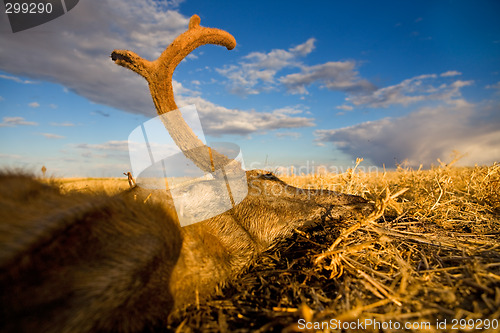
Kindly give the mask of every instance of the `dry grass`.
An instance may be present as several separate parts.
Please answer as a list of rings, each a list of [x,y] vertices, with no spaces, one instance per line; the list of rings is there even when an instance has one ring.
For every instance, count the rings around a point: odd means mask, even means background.
[[[76,190],[77,191],[92,193],[105,193],[109,195],[117,194],[129,188],[128,182],[126,177],[121,178],[62,178],[55,180],[59,185],[63,193]]]
[[[500,328],[486,328],[486,320],[500,319],[500,164],[487,167],[461,168],[443,164],[430,170],[414,170],[401,166],[395,171],[376,174],[359,172],[352,170],[340,175],[328,174],[318,176],[280,177],[289,184],[305,188],[326,188],[359,195],[376,202],[377,210],[368,217],[343,221],[331,226],[317,225],[306,230],[297,230],[293,237],[282,242],[259,259],[238,279],[221,290],[218,295],[206,303],[193,305],[171,319],[167,330],[180,332],[201,331],[230,331],[234,332],[265,331],[301,332],[298,322],[300,318],[324,327],[314,331],[341,332],[327,325],[333,319],[347,324],[368,319],[377,321],[379,326],[364,326],[363,330],[349,329],[342,331],[391,332],[412,331],[438,332],[442,331],[473,332],[474,328],[460,325],[474,323],[476,330],[482,322],[483,332],[499,332]],[[429,323],[427,328],[395,329],[396,323],[413,325]],[[128,188],[125,178],[122,185],[109,185],[108,190]],[[74,190],[84,183],[68,182],[65,186]],[[442,324],[446,319],[447,327],[436,327],[437,320]],[[454,331],[453,320],[458,320]]]
[[[325,323],[320,331],[339,332],[327,324],[333,319],[347,323],[370,319],[378,321],[379,326],[365,326],[359,331],[374,332],[422,331],[422,329],[395,329],[396,322],[403,326],[430,323],[425,332],[443,331],[444,327],[436,327],[437,321],[447,321],[446,331],[467,332],[475,331],[463,325],[464,319],[486,332],[498,332],[500,328],[487,330],[485,320],[500,319],[500,198],[499,194],[500,164],[488,167],[458,168],[443,164],[431,170],[414,170],[400,166],[397,171],[378,174],[360,173],[352,170],[340,175],[281,177],[286,183],[303,187],[325,187],[363,196],[376,202],[377,210],[367,218],[342,222],[333,226],[317,226],[305,232],[300,230],[290,239],[284,241],[262,257],[242,276],[221,291],[219,296],[205,304],[194,305],[172,320],[169,329],[180,331],[300,331],[298,320],[302,318],[318,325]],[[382,324],[386,325],[385,329],[379,329]]]

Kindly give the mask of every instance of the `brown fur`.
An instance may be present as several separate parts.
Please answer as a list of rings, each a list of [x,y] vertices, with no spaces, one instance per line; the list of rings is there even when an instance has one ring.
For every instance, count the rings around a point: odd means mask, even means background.
[[[57,186],[44,184],[28,176],[16,174],[0,174],[0,331],[13,332],[88,332],[103,331],[134,332],[161,325],[172,311],[209,296],[220,285],[233,279],[260,253],[308,222],[332,222],[356,213],[365,213],[371,210],[371,205],[359,197],[339,194],[333,192],[301,190],[287,185],[272,175],[258,171],[248,171],[249,194],[243,201],[230,211],[205,221],[181,228],[178,223],[171,201],[140,200],[150,192],[137,188],[116,196],[92,195],[77,193],[61,194]]]

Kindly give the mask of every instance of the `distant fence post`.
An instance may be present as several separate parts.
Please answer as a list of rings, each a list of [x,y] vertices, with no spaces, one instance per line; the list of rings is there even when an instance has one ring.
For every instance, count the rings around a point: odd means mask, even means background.
[[[134,188],[136,185],[135,179],[134,181],[132,174],[130,173],[132,172],[126,172],[128,173],[123,172],[125,173],[122,173],[128,177],[128,181],[130,188]]]

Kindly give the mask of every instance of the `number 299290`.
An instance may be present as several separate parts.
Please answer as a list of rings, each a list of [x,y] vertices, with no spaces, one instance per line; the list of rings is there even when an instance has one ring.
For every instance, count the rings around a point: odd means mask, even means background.
[[[18,13],[26,14],[42,14],[46,13],[49,14],[52,12],[53,8],[52,4],[49,2],[46,3],[42,2],[37,3],[33,2],[27,3],[29,2],[23,3],[11,3],[7,2],[5,5],[5,14],[20,14]]]

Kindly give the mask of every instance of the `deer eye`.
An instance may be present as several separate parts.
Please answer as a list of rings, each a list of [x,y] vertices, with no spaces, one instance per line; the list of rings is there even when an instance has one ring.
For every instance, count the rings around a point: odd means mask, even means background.
[[[274,175],[272,173],[268,173],[266,174],[261,174],[259,177],[259,178],[268,180],[272,180],[274,181],[279,179]]]

